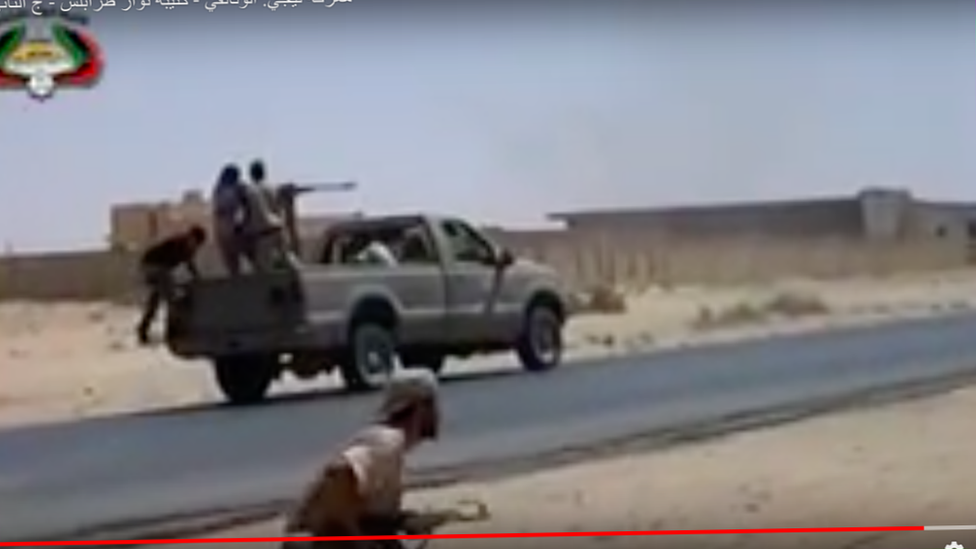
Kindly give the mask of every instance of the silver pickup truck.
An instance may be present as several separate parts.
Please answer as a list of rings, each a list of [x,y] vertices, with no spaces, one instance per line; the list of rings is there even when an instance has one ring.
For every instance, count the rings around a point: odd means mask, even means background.
[[[544,371],[556,367],[562,360],[564,326],[568,313],[564,290],[555,272],[546,266],[516,258],[463,220],[421,215],[346,220],[326,230],[318,256],[298,269],[199,280],[180,287],[170,306],[165,339],[171,353],[186,359],[205,358],[211,360],[218,385],[230,403],[245,404],[263,401],[272,383],[286,372],[305,380],[338,369],[349,389],[359,391],[377,388],[398,364],[440,372],[447,357],[466,357],[481,353],[514,350],[525,370]],[[390,253],[387,262],[371,261],[367,253],[378,244]]]

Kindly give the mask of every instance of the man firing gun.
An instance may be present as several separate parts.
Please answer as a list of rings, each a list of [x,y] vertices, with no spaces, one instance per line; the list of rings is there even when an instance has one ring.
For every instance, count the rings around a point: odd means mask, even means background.
[[[263,160],[254,160],[249,167],[250,181],[244,187],[244,197],[247,212],[244,223],[243,236],[249,256],[256,270],[267,271],[279,268],[297,268],[298,261],[288,242],[288,229],[276,193],[266,182],[266,170]]]

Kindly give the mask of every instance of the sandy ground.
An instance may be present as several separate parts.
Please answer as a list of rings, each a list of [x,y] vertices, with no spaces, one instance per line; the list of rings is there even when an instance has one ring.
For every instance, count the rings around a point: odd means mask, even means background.
[[[0,427],[73,419],[107,414],[222,400],[211,382],[209,370],[202,365],[174,360],[162,349],[141,349],[133,344],[132,329],[136,312],[108,305],[40,305],[25,303],[3,303],[0,312]],[[630,298],[627,314],[585,316],[575,319],[569,328],[572,354],[586,356],[626,353],[678,345],[691,345],[710,340],[748,337],[828,326],[872,322],[885,318],[927,315],[969,307],[976,299],[976,272],[954,272],[935,275],[880,279],[872,278],[834,282],[786,281],[773,285],[721,289],[693,288],[654,289]],[[694,326],[705,308],[716,314],[735,305],[758,304],[783,293],[816,297],[830,308],[829,314],[799,318],[772,315],[742,323],[723,323],[706,331]],[[277,387],[276,392],[304,391],[335,384],[330,376],[311,382],[288,380]],[[478,370],[515,367],[509,357],[488,357],[460,367]]]
[[[446,529],[439,533],[476,533],[569,531],[582,532],[691,529],[797,527],[850,527],[976,524],[976,482],[972,482],[976,440],[969,435],[976,410],[976,387],[952,393],[870,409],[840,413],[653,453],[612,458],[499,481],[459,485],[415,494],[409,498],[414,506],[444,506],[463,498],[478,497],[492,508],[493,518],[487,522]],[[845,549],[941,549],[954,540],[966,547],[976,547],[976,531],[956,532],[731,535],[723,536],[619,538],[596,536],[557,540],[432,540],[430,549],[526,546],[531,547],[589,547],[624,548],[705,547],[723,549],[795,549],[819,547]],[[269,522],[218,533],[212,538],[280,536],[279,523]],[[208,547],[245,547],[240,542]],[[273,547],[268,543],[251,543],[254,548]]]

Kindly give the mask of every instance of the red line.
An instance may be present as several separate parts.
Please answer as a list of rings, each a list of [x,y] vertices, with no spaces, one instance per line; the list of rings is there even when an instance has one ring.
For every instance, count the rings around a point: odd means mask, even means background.
[[[205,543],[237,543],[301,541],[384,540],[441,539],[539,538],[601,537],[646,536],[766,534],[865,532],[924,531],[924,526],[895,526],[887,527],[792,528],[738,529],[688,530],[632,531],[588,532],[505,533],[485,534],[430,535],[373,536],[323,537],[259,537],[237,538],[181,539],[77,541],[0,542],[0,547],[57,546],[149,545],[163,545]]]

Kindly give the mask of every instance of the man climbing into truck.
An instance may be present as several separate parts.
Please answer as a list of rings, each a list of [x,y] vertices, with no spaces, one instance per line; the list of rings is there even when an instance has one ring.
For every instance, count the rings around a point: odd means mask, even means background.
[[[195,261],[199,251],[206,240],[206,231],[200,225],[194,225],[185,231],[165,239],[148,248],[141,256],[139,266],[143,282],[147,290],[147,295],[142,314],[137,327],[137,336],[140,344],[147,345],[150,341],[150,329],[161,305],[169,302],[174,284],[174,275],[177,268],[184,267],[193,280],[199,278],[199,272]]]

